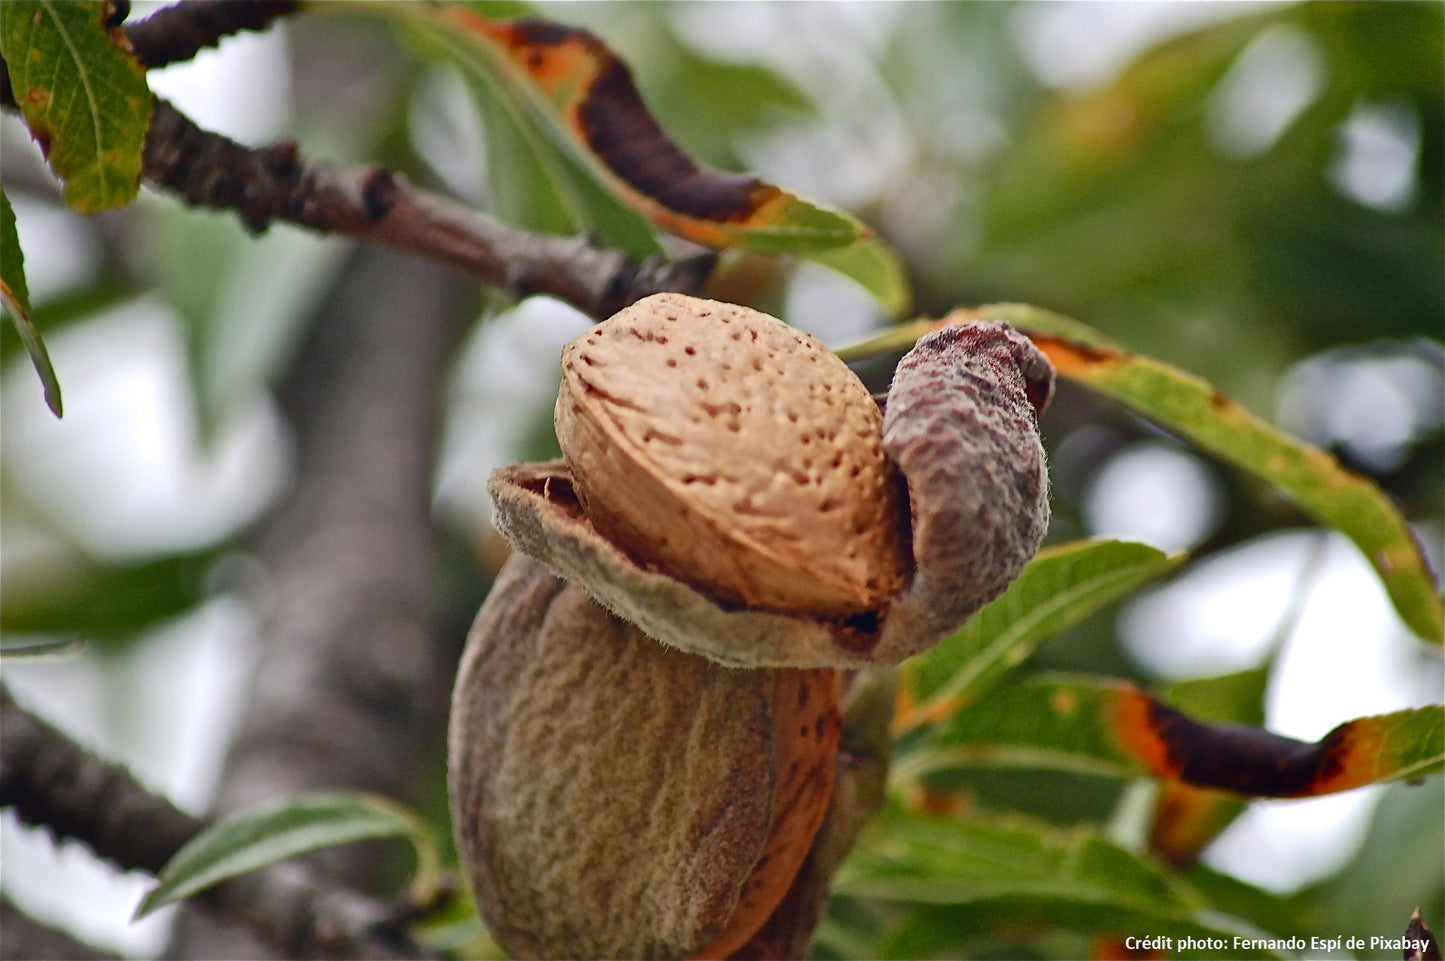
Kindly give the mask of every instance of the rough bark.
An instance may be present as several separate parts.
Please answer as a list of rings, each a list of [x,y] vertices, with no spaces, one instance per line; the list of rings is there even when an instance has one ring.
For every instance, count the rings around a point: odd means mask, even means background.
[[[267,573],[262,594],[263,646],[241,729],[229,753],[215,808],[227,812],[273,797],[321,787],[353,787],[408,799],[423,756],[440,754],[447,691],[461,639],[443,637],[437,629],[436,557],[439,541],[429,515],[434,423],[443,371],[472,299],[472,285],[437,266],[363,247],[344,270],[280,396],[295,432],[296,482],[256,538],[256,551]],[[256,945],[235,942],[188,916],[179,926],[170,954],[182,957],[259,957]],[[372,849],[362,846],[324,852],[313,861],[324,873],[363,887],[376,876]]]
[[[255,150],[200,127],[166,101],[158,98],[144,151],[144,175],[152,185],[179,196],[187,205],[232,211],[254,232],[262,232],[277,220],[411,252],[456,269],[517,296],[546,292],[602,319],[647,294],[674,289],[695,290],[711,270],[716,256],[709,253],[678,262],[652,257],[639,264],[620,252],[594,247],[588,239],[526,233],[413,185],[398,173],[377,165],[345,169],[303,158],[295,142],[283,141]]]

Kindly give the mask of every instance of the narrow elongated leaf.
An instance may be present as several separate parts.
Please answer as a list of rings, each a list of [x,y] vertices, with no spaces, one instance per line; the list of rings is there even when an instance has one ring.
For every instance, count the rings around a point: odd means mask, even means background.
[[[910,287],[902,265],[891,249],[871,235],[842,248],[814,251],[806,254],[809,259],[855,281],[874,297],[889,316],[896,317],[901,315],[910,307],[912,297]]]
[[[484,125],[489,160],[487,167],[493,209],[499,216],[526,229],[555,234],[584,233],[599,243],[641,259],[660,251],[655,228],[640,214],[628,208],[599,183],[583,161],[573,155],[518,89],[507,82],[496,59],[485,54],[475,39],[428,13],[420,4],[388,4],[364,8],[399,17],[413,46],[426,57],[438,58],[456,67],[479,109]]]
[[[1405,519],[1384,492],[1367,479],[1344,468],[1328,453],[1274,429],[1198,378],[1154,360],[1125,352],[1078,321],[1025,305],[1004,304],[956,311],[942,319],[907,324],[838,352],[848,360],[909,346],[920,336],[943,325],[982,319],[1005,320],[1028,333],[1049,357],[1060,374],[1112,398],[1188,440],[1191,444],[1276,486],[1317,522],[1341,531],[1355,543],[1375,569],[1402,620],[1422,639],[1445,645],[1445,607],[1428,564]]]
[[[813,206],[756,177],[705,170],[693,162],[661,129],[645,107],[627,68],[598,38],[583,30],[532,18],[495,22],[460,8],[438,10],[459,31],[505,56],[517,78],[525,78],[548,104],[563,127],[602,168],[631,203],[668,231],[711,247],[731,246],[746,237],[774,253],[847,246],[866,232],[848,216]]]
[[[457,5],[387,5],[380,13],[402,19],[425,32],[467,72],[476,73],[483,59],[514,89],[526,90],[553,127],[564,134],[569,152],[584,160],[619,200],[663,230],[707,247],[742,247],[764,253],[795,255],[812,259],[851,278],[868,290],[893,314],[905,310],[910,298],[904,273],[894,254],[855,217],[807,201],[752,175],[723,173],[700,166],[667,136],[645,105],[625,64],[588,31],[536,19],[493,20]],[[541,165],[552,168],[564,163],[533,146]]]
[[[419,875],[435,876],[438,856],[433,839],[421,818],[392,801],[377,795],[349,792],[314,792],[233,815],[204,830],[180,849],[160,873],[158,885],[143,898],[134,916],[136,920],[165,905],[196,894],[220,882],[311,851],[362,840],[398,837],[409,839],[417,852]]]
[[[1305,513],[1351,538],[1377,571],[1402,619],[1418,636],[1438,644],[1445,643],[1445,609],[1419,545],[1402,516],[1384,492],[1366,478],[1345,469],[1330,454],[1276,430],[1203,381],[1160,362],[1124,352],[1093,337],[1079,338],[1078,324],[1061,325],[1045,312],[1027,310],[1014,313],[1019,324],[1033,337],[1062,374],[1122,402],[1152,420],[1184,436],[1193,444],[1265,479],[1289,495]]]
[[[8,658],[58,658],[67,657],[80,653],[85,647],[85,640],[78,638],[69,638],[49,639],[30,642],[26,641],[16,642],[8,638],[0,637],[0,656]]]
[[[985,934],[1023,939],[1055,928],[1100,935],[1146,932],[1159,937],[1221,937],[1232,950],[1235,936],[1258,933],[1206,912],[1203,897],[1146,857],[1134,854],[1088,829],[1065,830],[1021,818],[944,819],[918,815],[894,808],[874,819],[835,881],[834,893],[850,898],[892,902],[916,907],[871,956],[894,957],[950,956],[966,942]],[[1275,956],[1269,949],[1250,948],[1247,956]]]
[[[1435,705],[1345,722],[1314,743],[1302,742],[1250,726],[1196,721],[1127,683],[1045,678],[1012,684],[950,717],[938,732],[933,749],[908,760],[903,776],[965,764],[1042,767],[1120,778],[1150,776],[1254,797],[1302,797],[1323,795],[1374,783],[1427,776],[1445,770],[1445,706]]]
[[[59,2],[55,0],[9,0],[0,6],[0,49],[9,71],[13,93],[33,137],[38,141],[56,175],[65,181],[64,198],[77,211],[92,213],[124,205],[136,197],[142,166],[142,150],[151,115],[152,100],[141,65],[115,42],[119,33],[105,24],[107,4],[98,0]]]
[[[1150,850],[1177,867],[1188,864],[1248,806],[1238,795],[1217,790],[1195,787],[1176,781],[1166,781],[1159,785],[1149,839]],[[1272,661],[1267,661],[1263,666],[1229,674],[1180,682],[1163,692],[1163,699],[1171,706],[1202,720],[1225,721],[1259,726],[1264,723],[1264,698]]]
[[[25,275],[23,252],[20,246],[15,213],[2,187],[0,187],[0,281],[3,285],[6,308],[14,307],[17,313],[28,315],[30,309],[28,286]]]
[[[130,563],[103,563],[68,544],[63,555],[6,575],[5,591],[0,596],[0,631],[10,634],[60,634],[104,639],[130,635],[193,608],[204,597],[203,576],[216,557],[215,552],[176,555]]]
[[[1041,641],[1135,590],[1139,585],[1180,565],[1185,555],[1169,555],[1145,544],[1107,540],[1075,542],[1043,550],[1005,591],[952,636],[905,664],[896,729],[906,729],[940,719],[973,701],[1002,674],[1028,657]]]
[[[7,196],[0,189],[0,302],[13,324],[40,378],[48,407],[59,418],[63,413],[61,389],[46,347],[30,316],[29,294],[24,269],[23,253],[20,247],[15,215]]]

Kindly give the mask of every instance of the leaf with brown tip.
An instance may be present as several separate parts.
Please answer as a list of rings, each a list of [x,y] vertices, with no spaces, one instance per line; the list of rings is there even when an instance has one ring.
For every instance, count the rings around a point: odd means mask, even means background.
[[[1248,725],[1203,722],[1183,713],[1129,684],[1053,677],[1021,682],[995,691],[990,697],[955,714],[944,723],[933,744],[903,765],[912,776],[965,763],[1053,768],[1110,777],[1149,776],[1256,797],[1312,797],[1382,782],[1423,777],[1445,770],[1445,707],[1437,705],[1360,718],[1340,724],[1318,742],[1303,742]]]
[[[1274,428],[1201,379],[1157,360],[1128,352],[1078,321],[1027,305],[999,304],[954,311],[940,320],[923,320],[898,327],[837,352],[848,361],[906,347],[931,331],[950,324],[983,319],[1004,320],[1030,336],[1055,366],[1059,375],[1120,402],[1146,418],[1173,431],[1195,446],[1277,487],[1315,521],[1340,531],[1354,542],[1377,572],[1402,620],[1418,637],[1437,645],[1445,643],[1445,604],[1423,551],[1408,524],[1388,495],[1370,480],[1346,469],[1331,454]]]
[[[818,262],[858,282],[895,315],[906,309],[911,298],[905,275],[894,253],[860,221],[846,213],[815,204],[753,175],[715,171],[696,162],[663,130],[642,99],[627,65],[597,37],[585,30],[535,18],[492,19],[456,5],[377,5],[377,12],[445,38],[444,52],[467,67],[483,59],[494,65],[511,88],[526,91],[533,106],[566,141],[567,153],[581,159],[623,204],[663,230],[710,248],[739,247],[764,253],[798,255]]]

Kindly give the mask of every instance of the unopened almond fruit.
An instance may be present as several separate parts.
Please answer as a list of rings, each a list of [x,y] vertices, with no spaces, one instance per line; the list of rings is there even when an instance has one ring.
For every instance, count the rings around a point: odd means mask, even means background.
[[[728,958],[748,943],[770,917],[789,892],[829,808],[834,785],[840,729],[837,671],[829,669],[802,670],[778,669],[764,672],[775,676],[771,706],[775,783],[769,833],[750,873],[740,888],[738,903],[726,927],[694,956],[701,959]]]
[[[907,522],[898,483],[883,451],[881,414],[866,387],[836,356],[807,335],[753,309],[674,294],[657,294],[634,303],[563,350],[563,380],[555,410],[557,436],[588,519],[601,534],[644,565],[663,571],[730,605],[826,616],[842,616],[875,610],[898,592],[907,577]]]
[[[513,555],[476,620],[459,673],[452,711],[450,778],[459,854],[488,929],[512,957],[725,957],[749,941],[788,894],[830,806],[840,725],[835,670],[738,670],[662,646],[529,558]]]

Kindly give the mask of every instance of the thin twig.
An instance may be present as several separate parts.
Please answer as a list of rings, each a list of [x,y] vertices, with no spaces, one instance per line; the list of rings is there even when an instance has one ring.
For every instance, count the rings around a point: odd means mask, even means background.
[[[16,703],[5,686],[0,683],[0,808],[13,808],[21,821],[48,830],[57,841],[76,840],[124,870],[143,870],[154,875],[205,823],[144,788],[124,767],[101,760]],[[243,925],[287,957],[419,958],[432,956],[398,926],[396,909],[346,888],[320,882],[303,864],[282,863],[209,889],[196,898],[210,910]]]
[[[239,32],[265,30],[275,20],[296,10],[301,4],[296,0],[227,0],[223,2],[200,2],[186,0],[158,10],[143,20],[124,28],[136,57],[146,68],[157,68],[191,59],[201,50],[218,45],[222,39]]]
[[[715,263],[711,254],[674,262],[652,257],[639,264],[618,251],[597,249],[584,239],[532,234],[508,226],[413,185],[398,173],[372,166],[344,170],[320,161],[303,161],[295,144],[286,141],[255,150],[199,127],[168,102],[158,99],[145,150],[144,174],[153,184],[178,194],[188,205],[234,210],[252,231],[260,232],[277,220],[409,251],[466,273],[519,297],[541,292],[560,298],[593,317],[604,318],[644,295],[664,290],[697,291]]]
[[[597,248],[584,238],[541,235],[521,231],[411,184],[400,174],[376,166],[342,169],[322,161],[303,160],[294,141],[253,149],[198,126],[166,100],[157,97],[144,151],[144,176],[155,186],[178,194],[187,205],[234,211],[252,232],[262,233],[276,220],[411,252],[468,274],[517,298],[540,293],[556,297],[601,320],[641,297],[661,291],[700,293],[717,260],[711,252],[675,261],[655,255],[639,263],[617,251]],[[153,67],[182,58],[236,30],[262,28],[294,6],[289,0],[246,0],[235,13],[223,10],[233,4],[180,3],[128,28],[130,40],[142,62]],[[0,106],[16,108],[6,72],[0,68]],[[184,36],[167,37],[173,24]]]

